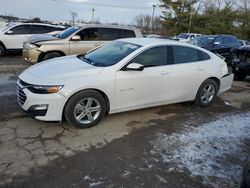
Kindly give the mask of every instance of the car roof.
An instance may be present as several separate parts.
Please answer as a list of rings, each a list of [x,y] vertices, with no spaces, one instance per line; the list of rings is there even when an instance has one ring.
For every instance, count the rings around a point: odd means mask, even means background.
[[[42,23],[14,23],[13,27],[14,26],[21,25],[36,25],[47,26],[61,28],[65,28],[65,26],[57,25],[48,24]]]
[[[190,44],[185,43],[174,40],[168,39],[152,38],[146,38],[140,37],[142,38],[132,38],[120,39],[117,41],[128,42],[126,43],[131,43],[142,46],[146,46],[161,45],[161,44],[166,45],[177,45],[188,46],[196,48],[197,47]]]
[[[138,29],[132,26],[125,26],[117,25],[103,24],[85,24],[87,25],[78,26],[76,26],[80,28],[93,27],[98,27],[113,28],[117,28],[128,29],[132,30],[130,29]]]

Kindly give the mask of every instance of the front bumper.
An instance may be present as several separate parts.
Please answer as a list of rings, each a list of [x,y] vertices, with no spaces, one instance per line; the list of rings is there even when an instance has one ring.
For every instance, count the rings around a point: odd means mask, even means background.
[[[34,64],[38,62],[39,58],[39,57],[42,52],[41,52],[36,49],[32,49],[28,50],[29,49],[23,49],[23,53],[22,56],[23,54],[23,59],[28,62]]]
[[[64,106],[67,100],[68,99],[59,92],[52,94],[36,94],[31,92],[26,88],[22,86],[18,81],[17,84],[17,100],[20,107],[26,112],[33,117],[34,117],[39,120],[48,121],[61,121],[62,117],[63,111]]]
[[[218,93],[219,93],[219,94],[224,92],[230,89],[231,88],[234,77],[234,74],[230,74],[223,76],[220,81],[220,89]]]

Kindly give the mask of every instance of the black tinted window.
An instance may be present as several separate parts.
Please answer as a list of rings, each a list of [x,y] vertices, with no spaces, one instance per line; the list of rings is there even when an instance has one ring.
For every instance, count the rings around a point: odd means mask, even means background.
[[[118,39],[123,38],[135,37],[135,35],[134,31],[130,30],[121,29],[115,28],[101,28],[100,31],[100,40],[114,40]]]
[[[174,60],[174,64],[178,64],[185,63],[201,61],[210,59],[210,56],[204,52],[203,52],[199,50],[188,47],[178,46],[174,46],[173,49]]]
[[[231,43],[230,37],[229,36],[226,36],[222,37],[222,43],[225,45],[230,45]]]
[[[21,26],[17,26],[11,29],[12,32],[13,30],[13,34],[31,34],[32,32],[32,26],[30,25],[19,25]]]
[[[222,44],[222,38],[220,37],[216,37],[214,41],[214,43],[217,42],[219,42],[219,44]]]
[[[148,67],[157,66],[166,65],[167,63],[167,47],[163,46],[161,47],[155,47],[147,50],[143,52],[134,58],[130,63],[138,63],[144,65],[144,67]]]
[[[126,29],[122,30],[122,38],[129,38],[136,37],[135,32],[132,30],[124,30]]]

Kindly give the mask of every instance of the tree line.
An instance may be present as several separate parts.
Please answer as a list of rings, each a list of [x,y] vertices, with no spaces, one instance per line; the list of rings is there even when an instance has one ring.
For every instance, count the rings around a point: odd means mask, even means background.
[[[141,15],[137,16],[134,20],[135,24],[142,29],[145,33],[154,33],[172,36],[178,35],[180,33],[185,33],[189,32],[205,34],[229,34],[236,35],[238,38],[250,40],[250,0],[212,0],[208,1],[204,0],[160,0],[160,7],[162,10],[162,16],[153,18],[148,15]]]

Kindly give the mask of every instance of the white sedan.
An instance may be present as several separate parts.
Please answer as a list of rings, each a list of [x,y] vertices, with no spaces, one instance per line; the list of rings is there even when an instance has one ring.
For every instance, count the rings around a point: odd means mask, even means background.
[[[170,40],[147,38],[132,38],[130,39],[122,39],[111,42],[95,49],[84,55],[69,56],[50,60],[34,65],[24,71],[19,77],[17,84],[17,90],[18,102],[22,109],[34,116],[37,119],[47,121],[61,121],[64,115],[69,123],[83,128],[87,128],[92,126],[101,120],[106,113],[110,114],[155,106],[188,101],[193,101],[197,105],[203,107],[209,106],[213,102],[216,95],[231,88],[233,77],[228,71],[226,63],[218,56],[204,49],[191,45]]]

